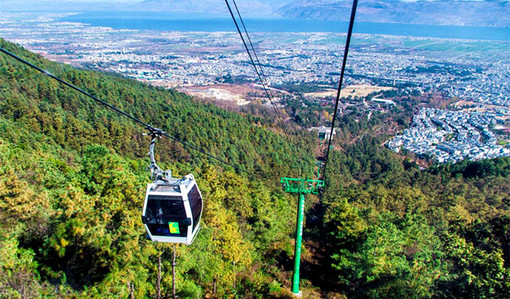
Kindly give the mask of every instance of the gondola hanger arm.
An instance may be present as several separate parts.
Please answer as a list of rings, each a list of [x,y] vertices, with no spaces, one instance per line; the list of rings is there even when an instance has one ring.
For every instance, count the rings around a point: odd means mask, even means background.
[[[162,137],[165,133],[163,130],[149,126],[148,128],[149,132],[144,134],[151,137],[152,139],[149,146],[149,150],[150,164],[148,168],[151,172],[151,177],[155,182],[160,181],[166,182],[171,179],[172,175],[170,170],[164,171],[157,165],[154,152],[156,141],[157,139]]]

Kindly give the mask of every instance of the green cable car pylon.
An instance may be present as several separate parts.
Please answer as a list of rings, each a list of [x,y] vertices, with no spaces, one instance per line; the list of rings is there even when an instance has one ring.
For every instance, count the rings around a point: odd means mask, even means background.
[[[294,260],[295,260],[292,287],[292,293],[296,295],[300,294],[299,288],[300,270],[300,262],[302,241],[303,229],[304,208],[305,194],[314,194],[319,195],[324,186],[324,181],[320,180],[289,178],[280,178],[285,192],[292,193],[299,193],[299,198],[297,215],[296,230],[295,255]]]

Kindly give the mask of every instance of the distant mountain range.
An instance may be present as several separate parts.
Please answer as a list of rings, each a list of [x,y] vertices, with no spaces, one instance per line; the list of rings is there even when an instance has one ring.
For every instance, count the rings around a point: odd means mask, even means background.
[[[135,2],[132,1],[121,3],[111,0],[78,0],[74,1],[64,0],[0,0],[0,12],[4,11],[17,12],[58,12],[81,11],[128,11],[155,12],[159,15],[169,14],[170,15],[181,14],[185,17],[192,16],[197,14],[201,16],[229,16],[229,13],[223,0],[146,0]],[[275,11],[283,6],[292,2],[294,0],[238,0],[236,2],[241,12],[245,16],[273,16]]]
[[[212,0],[147,0],[133,6],[144,11],[156,11],[160,12],[162,11],[174,13],[178,13],[180,12],[188,14],[197,13],[224,14],[228,14],[224,1]],[[253,0],[248,0],[246,1],[239,1],[238,5],[240,10],[245,11],[249,9],[253,12],[253,7],[257,8],[261,15],[266,15],[272,12],[270,5],[261,1]]]
[[[229,14],[224,1],[220,0],[146,0],[132,6],[143,11],[152,11],[178,13],[181,12],[188,14],[193,13],[206,14],[227,15]],[[236,2],[242,14],[248,16],[266,16],[273,15],[274,11],[291,2],[294,0],[242,0]],[[229,2],[232,6],[232,1]]]
[[[483,26],[510,27],[510,1],[495,0],[475,1],[454,0],[450,1],[420,0],[360,0],[358,6],[358,10],[356,20],[360,22],[391,23],[422,24],[472,26]],[[60,0],[0,0],[0,11],[128,11],[153,12],[160,14],[179,15],[183,17],[230,16],[223,0],[146,0],[136,3],[122,4],[107,0],[103,3],[87,3],[87,0],[76,1]],[[237,0],[237,4],[242,14],[248,17],[280,17],[306,19],[348,21],[353,0]]]
[[[393,0],[361,0],[358,5],[356,20],[363,22],[390,23],[425,24],[471,26],[487,26],[506,27],[510,26],[510,2],[493,0],[483,1],[427,1],[405,2]],[[292,18],[348,21],[353,2],[349,0],[332,1],[328,0],[297,0],[275,11],[279,16]]]

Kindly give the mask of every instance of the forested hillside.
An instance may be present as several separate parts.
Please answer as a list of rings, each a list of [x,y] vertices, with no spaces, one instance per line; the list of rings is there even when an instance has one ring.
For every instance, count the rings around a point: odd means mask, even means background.
[[[147,155],[150,138],[142,135],[143,129],[130,121],[4,55],[0,55],[0,238],[2,253],[0,257],[0,297],[34,296],[38,294],[73,296],[125,297],[129,294],[128,283],[134,284],[136,297],[155,296],[157,257],[172,247],[162,244],[154,244],[147,240],[140,218],[146,184],[150,182]],[[2,40],[0,46],[16,54],[169,133],[247,171],[238,175],[231,167],[222,165],[165,138],[158,142],[156,149],[160,166],[171,169],[176,176],[193,172],[205,197],[203,228],[192,247],[178,246],[178,291],[181,297],[202,297],[215,290],[217,296],[228,294],[262,294],[266,296],[272,291],[279,292],[281,282],[271,274],[280,269],[273,266],[275,257],[292,255],[291,243],[294,201],[280,190],[279,176],[312,173],[314,163],[313,150],[314,138],[310,133],[289,132],[287,137],[267,129],[265,120],[227,112],[214,106],[201,104],[180,93],[147,86],[138,82],[100,73],[80,70],[50,62]],[[167,271],[162,286],[165,294],[171,291],[170,258],[165,252],[163,269]]]
[[[147,155],[149,140],[135,124],[5,56],[0,56],[0,298],[73,297],[128,298],[132,289],[135,298],[156,297],[157,259],[162,254],[164,276],[162,282],[163,296],[171,296],[171,245],[148,242],[140,218],[146,184],[150,182]],[[376,114],[368,121],[348,115],[341,118],[326,178],[327,188],[322,200],[308,195],[301,286],[305,297],[412,298],[506,298],[510,297],[510,158],[420,168],[414,161],[399,157],[381,145],[388,139],[383,128],[407,111],[396,111],[386,114]],[[316,137],[273,122],[268,118],[237,114],[197,102],[182,94],[149,86],[112,75],[75,69],[48,61],[0,39],[0,46],[17,54],[132,114],[247,171],[240,173],[166,139],[161,139],[156,148],[161,167],[171,169],[176,176],[193,172],[204,197],[203,227],[192,246],[177,246],[177,293],[182,298],[289,298],[296,202],[294,198],[282,193],[278,183],[280,176],[312,176]]]
[[[323,207],[317,213],[322,220],[314,231],[310,230],[309,240],[324,240],[321,245],[325,257],[321,262],[330,269],[316,281],[349,297],[359,298],[505,298],[510,296],[510,158],[503,158],[472,162],[465,160],[457,164],[434,165],[425,170],[414,161],[395,155],[382,145],[389,138],[384,129],[393,126],[395,120],[407,113],[405,108],[396,108],[389,113],[377,114],[368,121],[357,118],[352,114],[340,118],[337,142],[344,150],[335,152],[330,162],[326,185],[328,189],[323,199]]]

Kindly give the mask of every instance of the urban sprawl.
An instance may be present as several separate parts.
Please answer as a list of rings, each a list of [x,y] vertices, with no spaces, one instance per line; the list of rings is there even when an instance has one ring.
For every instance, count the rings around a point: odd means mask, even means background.
[[[362,84],[412,89],[416,92],[441,92],[475,110],[471,111],[453,111],[430,109],[422,109],[414,116],[411,128],[386,143],[388,147],[397,152],[402,149],[443,162],[455,162],[465,158],[480,159],[510,155],[509,145],[495,135],[494,129],[508,130],[510,115],[510,55],[510,42],[501,42],[356,34],[349,58],[346,85]],[[117,73],[156,85],[168,87],[192,87],[214,85],[231,82],[257,83],[256,76],[238,36],[233,32],[182,32],[172,31],[120,30],[80,23],[59,21],[63,14],[41,14],[35,15],[4,13],[0,15],[0,37],[22,45],[51,59],[81,67],[88,67]],[[345,34],[317,33],[252,33],[252,38],[269,82],[273,87],[305,84],[331,90],[337,83],[345,39]]]
[[[428,108],[423,108],[413,118],[412,127],[404,130],[404,132],[388,142],[387,145],[393,151],[398,152],[402,149],[407,150],[418,155],[430,158],[434,158],[439,162],[457,162],[467,158],[474,160],[493,158],[510,155],[510,149],[497,144],[499,142],[490,128],[496,125],[498,122],[494,116],[485,114],[458,112]]]

